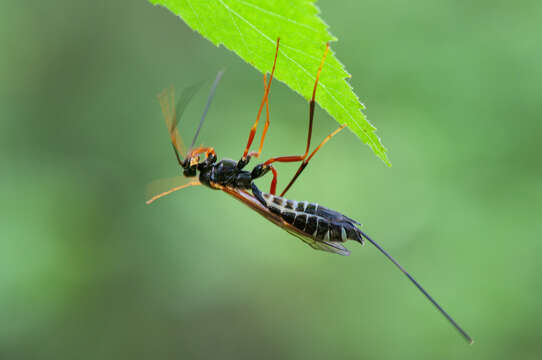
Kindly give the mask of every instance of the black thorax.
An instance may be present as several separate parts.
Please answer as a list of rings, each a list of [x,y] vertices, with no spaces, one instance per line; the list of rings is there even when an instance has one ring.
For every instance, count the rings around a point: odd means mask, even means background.
[[[197,168],[199,171],[199,179],[202,184],[212,188],[217,188],[214,185],[226,186],[246,190],[250,190],[254,179],[258,178],[266,174],[270,170],[262,165],[258,165],[251,171],[242,170],[248,164],[249,158],[244,161],[240,160],[239,162],[229,159],[225,159],[215,163],[216,157],[210,157],[198,164]]]

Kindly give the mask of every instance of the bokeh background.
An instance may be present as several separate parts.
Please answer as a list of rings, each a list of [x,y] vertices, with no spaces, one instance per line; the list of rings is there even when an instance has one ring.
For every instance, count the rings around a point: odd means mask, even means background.
[[[538,359],[542,357],[541,331],[542,173],[541,155],[542,5],[539,1],[364,1],[320,1],[321,14],[340,41],[331,45],[352,75],[351,83],[368,108],[367,113],[389,151],[394,167],[388,168],[350,132],[342,132],[317,155],[288,196],[319,202],[362,221],[365,230],[386,247],[477,340],[470,347],[418,292],[374,247],[350,244],[350,258],[315,251],[224,194],[197,187],[178,192],[148,207],[144,203],[144,187],[150,180],[179,174],[155,95],[170,84],[179,87],[213,77],[218,69],[227,69],[199,139],[215,147],[221,157],[239,158],[262,93],[261,75],[224,48],[216,48],[163,8],[141,2],[4,2],[0,14],[0,144],[1,174],[0,259],[0,359],[489,359]],[[306,101],[277,81],[270,96],[272,122],[263,157],[299,153],[304,147],[308,108]],[[187,139],[192,136],[208,93],[203,89],[187,109],[181,128]],[[336,127],[335,121],[318,109],[314,132],[315,143]],[[279,183],[284,184],[295,165],[281,165]],[[269,178],[258,182],[265,189]]]

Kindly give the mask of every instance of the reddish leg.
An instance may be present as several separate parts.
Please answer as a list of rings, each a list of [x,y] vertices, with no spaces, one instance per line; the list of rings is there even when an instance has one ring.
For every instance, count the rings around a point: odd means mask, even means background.
[[[326,44],[326,48],[319,67],[317,73],[316,77],[309,109],[309,124],[307,141],[306,152],[302,155],[277,157],[267,160],[264,164],[264,166],[271,166],[272,163],[277,162],[296,162],[303,161],[295,175],[281,194],[282,197],[292,185],[307,165],[309,161],[320,148],[332,137],[345,127],[345,125],[343,125],[326,137],[314,151],[308,156],[310,148],[314,116],[315,102],[315,95],[319,79],[329,48],[329,44]],[[276,173],[275,171],[273,180],[276,186]]]
[[[329,48],[329,44],[326,44],[326,48],[317,73],[315,83],[313,90],[312,97],[310,102],[309,121],[308,135],[307,142],[306,150],[304,155],[291,156],[287,156],[272,158],[268,160],[263,164],[269,165],[275,162],[296,162],[304,160],[307,156],[309,152],[311,139],[312,135],[312,129],[314,116],[315,100],[315,96],[318,83],[321,71],[323,67],[325,59],[327,55]]]
[[[207,158],[211,154],[215,156],[216,158],[216,154],[214,148],[210,147],[199,147],[194,149],[187,155],[187,159],[190,159],[190,166],[197,165],[199,161],[198,156],[200,154],[205,153],[205,158]]]
[[[278,174],[276,169],[271,165],[269,166],[273,174],[273,178],[271,182],[270,189],[270,193],[275,196],[276,192],[277,178]]]
[[[303,161],[295,174],[288,184],[285,188],[280,195],[282,198],[305,168],[310,160],[321,147],[335,135],[343,129],[346,125],[347,124],[344,124],[327,136],[316,148],[307,159],[303,160]]]
[[[276,49],[272,70],[269,79],[269,83],[266,88],[264,94],[256,119],[250,131],[248,140],[247,145],[244,151],[241,161],[244,162],[246,161],[250,146],[251,146],[254,138],[259,120],[264,106],[267,102],[269,92],[274,73],[278,54],[280,38],[277,38]],[[263,137],[262,140],[263,142]]]
[[[269,100],[267,97],[266,102],[266,123],[265,123],[260,142],[260,144],[259,148],[257,152],[251,152],[250,151],[249,156],[258,158],[260,156],[263,146],[266,134],[268,130],[270,122],[269,111]],[[264,74],[264,92],[266,91],[267,87],[266,78],[266,74]]]
[[[213,147],[199,147],[194,149],[189,153],[189,157],[191,158],[203,153],[205,153],[205,156],[208,157],[210,153],[216,156],[216,154]]]
[[[264,140],[268,130],[270,122],[269,109],[269,100],[267,97],[266,102],[266,122],[263,130],[259,148],[256,157],[259,157],[263,148]],[[264,88],[266,85],[266,77],[264,74]]]

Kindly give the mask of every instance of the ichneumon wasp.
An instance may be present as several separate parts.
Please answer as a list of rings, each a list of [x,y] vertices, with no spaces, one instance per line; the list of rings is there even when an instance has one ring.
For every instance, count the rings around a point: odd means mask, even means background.
[[[295,201],[283,198],[316,153],[323,145],[344,128],[344,124],[327,136],[309,155],[315,107],[315,97],[319,79],[329,48],[327,44],[318,69],[309,106],[309,123],[306,149],[303,155],[273,157],[257,165],[250,171],[244,170],[251,158],[260,156],[269,126],[269,112],[268,97],[278,57],[280,39],[277,39],[274,60],[269,79],[264,74],[264,94],[254,123],[250,131],[247,144],[239,161],[228,159],[218,161],[213,147],[194,147],[217,86],[223,72],[219,72],[213,84],[202,116],[189,150],[183,152],[183,144],[177,128],[184,109],[197,90],[198,86],[192,86],[185,89],[175,106],[173,88],[167,89],[158,96],[178,164],[182,167],[184,177],[172,179],[175,186],[167,186],[167,181],[158,181],[150,185],[147,204],[178,190],[191,186],[204,185],[212,189],[221,190],[247,205],[267,219],[303,241],[315,249],[348,256],[350,252],[341,244],[350,239],[363,244],[365,240],[369,241],[399,269],[423,294],[470,344],[474,341],[453,319],[398,262],[377,243],[359,229],[360,223],[336,211],[308,201]],[[281,162],[301,162],[297,171],[280,195],[276,196],[276,189],[278,172],[272,164]],[[264,106],[266,110],[266,120],[257,152],[249,152]],[[272,176],[269,194],[262,192],[253,181],[265,175],[270,171]]]

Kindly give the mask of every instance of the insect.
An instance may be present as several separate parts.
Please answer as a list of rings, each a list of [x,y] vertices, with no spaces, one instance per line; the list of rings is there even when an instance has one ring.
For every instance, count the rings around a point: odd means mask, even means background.
[[[190,186],[203,185],[212,189],[220,190],[234,197],[267,219],[303,241],[315,249],[348,256],[350,252],[342,245],[349,239],[363,244],[365,240],[369,241],[403,273],[456,329],[470,344],[474,341],[454,320],[396,260],[377,243],[360,229],[360,223],[338,212],[312,202],[288,200],[284,196],[298,178],[313,157],[322,146],[346,126],[342,125],[330,134],[309,154],[314,116],[316,92],[320,75],[329,49],[327,44],[318,69],[309,106],[309,123],[306,149],[304,155],[273,157],[257,165],[250,171],[245,169],[250,160],[260,156],[269,126],[269,110],[268,97],[278,57],[280,39],[277,39],[275,54],[269,80],[264,74],[264,94],[254,123],[250,131],[247,144],[239,161],[227,159],[218,161],[214,147],[194,147],[206,115],[208,111],[218,83],[223,73],[219,72],[213,84],[203,113],[189,150],[185,151],[178,129],[178,124],[186,106],[199,86],[193,86],[185,89],[175,106],[173,88],[167,89],[158,96],[162,110],[171,139],[172,146],[178,163],[183,170],[184,177],[173,179],[172,186],[167,186],[167,181],[156,182],[150,186],[148,204],[168,194]],[[298,170],[279,196],[276,195],[276,189],[278,172],[272,164],[281,162],[301,162]],[[266,120],[257,152],[249,152],[254,139],[259,120],[265,107],[266,113]],[[262,192],[255,184],[255,180],[264,176],[269,172],[273,173],[269,193]]]

